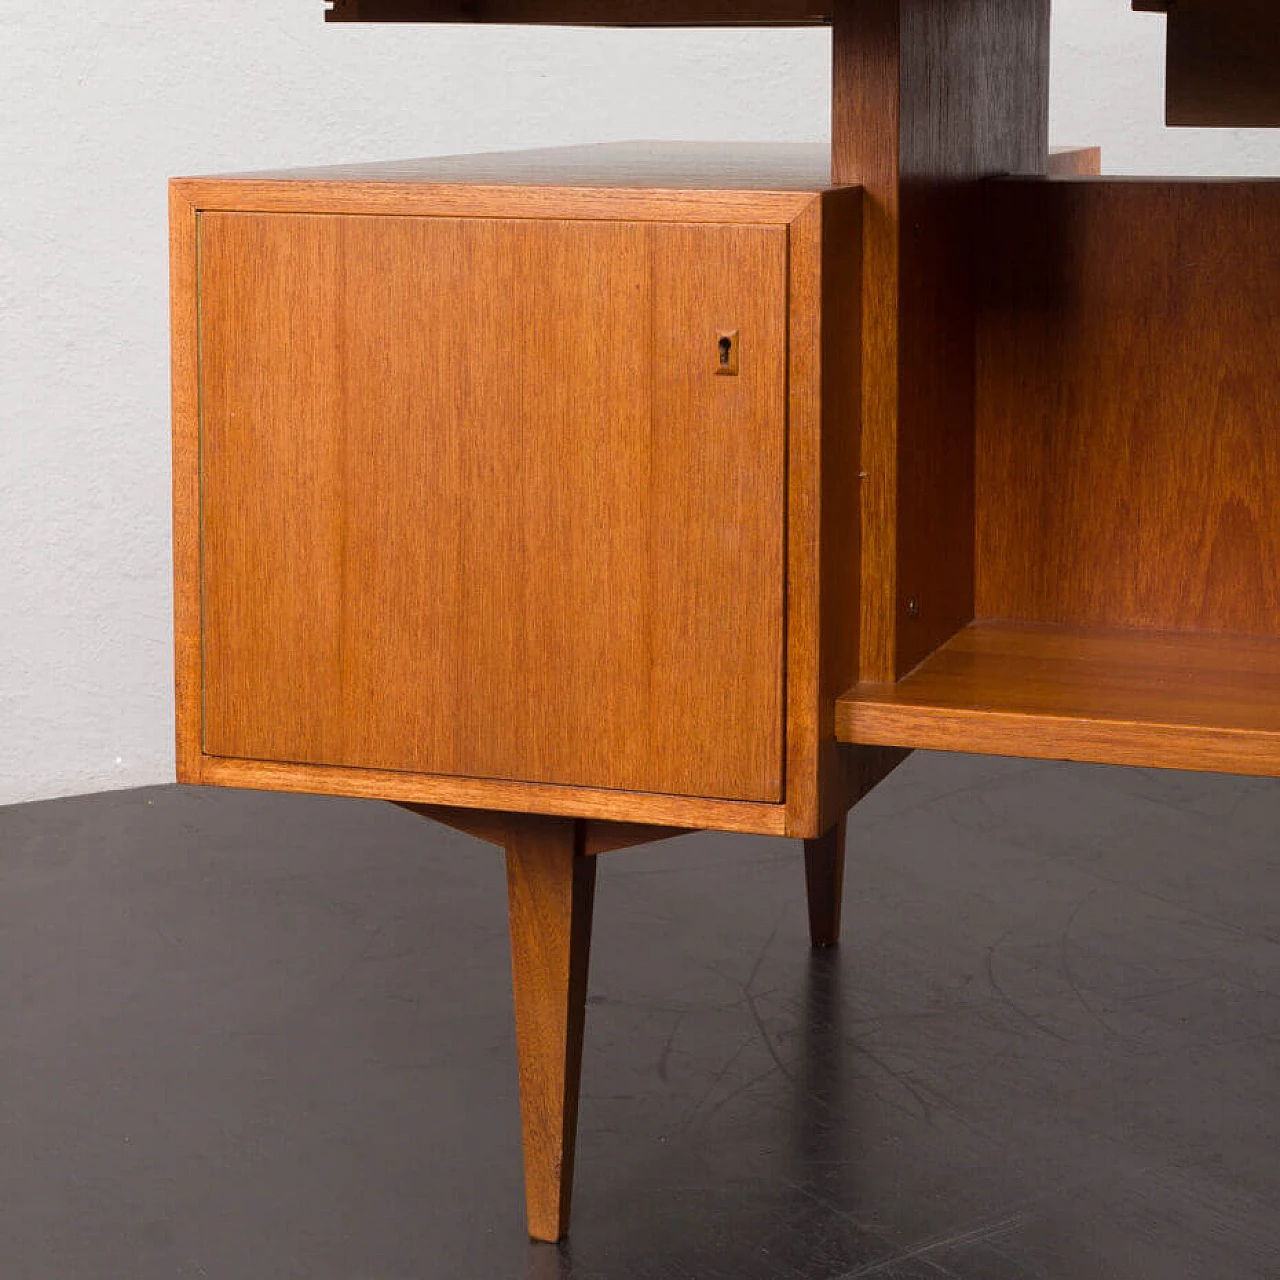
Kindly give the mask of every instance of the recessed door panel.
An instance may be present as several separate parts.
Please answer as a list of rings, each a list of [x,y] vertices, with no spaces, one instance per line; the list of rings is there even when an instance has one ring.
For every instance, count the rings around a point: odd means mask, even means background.
[[[782,799],[786,233],[782,228],[573,221],[210,213],[200,216],[201,499],[204,750],[213,755],[741,799]],[[737,373],[722,371],[722,334],[732,334]]]

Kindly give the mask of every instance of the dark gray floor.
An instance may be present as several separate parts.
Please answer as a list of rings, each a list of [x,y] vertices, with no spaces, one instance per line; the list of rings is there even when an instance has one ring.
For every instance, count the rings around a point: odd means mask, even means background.
[[[573,1241],[562,1251],[524,1241],[502,860],[498,852],[384,804],[167,788],[0,809],[0,1280],[305,1277],[309,1280],[635,1280],[1123,1278],[1242,1280],[1280,1274],[1280,783],[918,754],[857,810],[851,831],[844,948],[835,956],[808,953],[798,845],[771,839],[703,835],[607,856],[600,868]]]

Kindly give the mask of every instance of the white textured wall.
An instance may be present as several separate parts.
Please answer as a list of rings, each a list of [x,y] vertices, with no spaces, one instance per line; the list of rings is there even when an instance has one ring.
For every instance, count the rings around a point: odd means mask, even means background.
[[[55,5],[0,1],[0,803],[171,779],[171,764],[165,178],[172,174],[627,138],[822,139],[827,134],[829,38],[824,32],[625,32],[323,25],[321,0],[71,0]],[[1280,173],[1280,135],[1173,133],[1161,129],[1161,19],[1131,14],[1128,0],[1057,0],[1053,116],[1055,141],[1104,143],[1111,171]]]

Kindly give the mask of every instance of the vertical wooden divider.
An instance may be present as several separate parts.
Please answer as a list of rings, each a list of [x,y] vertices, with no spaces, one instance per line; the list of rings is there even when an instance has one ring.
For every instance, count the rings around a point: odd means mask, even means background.
[[[972,265],[974,180],[991,175],[1044,173],[1047,165],[1048,0],[836,0],[833,13],[833,180],[864,185],[863,261],[861,680],[892,681],[910,669],[974,616],[974,343]]]
[[[596,868],[596,859],[586,853],[586,825],[583,820],[509,816],[505,841],[524,1154],[528,1231],[532,1239],[553,1242],[567,1234],[569,1224]]]

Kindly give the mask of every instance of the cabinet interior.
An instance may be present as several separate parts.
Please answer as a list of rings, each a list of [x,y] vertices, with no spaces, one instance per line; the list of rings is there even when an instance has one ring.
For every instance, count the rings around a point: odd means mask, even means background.
[[[910,628],[929,622],[931,580],[899,552],[898,682],[866,680],[839,700],[838,730],[846,740],[1270,773],[1280,766],[1280,482],[1280,367],[1264,354],[1280,349],[1280,182],[1074,180],[989,182],[980,195],[974,301],[972,537],[953,519],[936,564],[954,563],[956,540],[972,551],[972,621],[916,663]],[[969,422],[930,423],[954,456],[957,434],[968,450]]]

